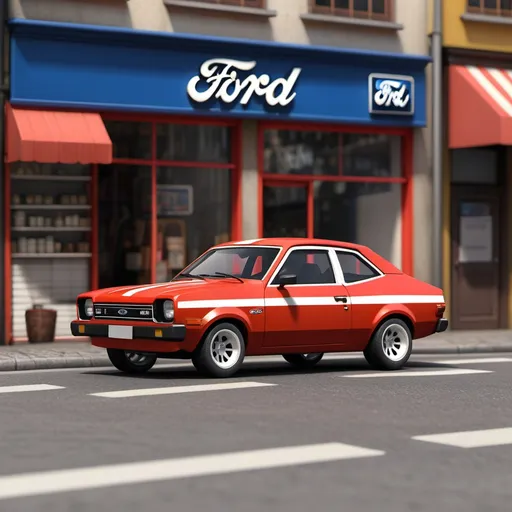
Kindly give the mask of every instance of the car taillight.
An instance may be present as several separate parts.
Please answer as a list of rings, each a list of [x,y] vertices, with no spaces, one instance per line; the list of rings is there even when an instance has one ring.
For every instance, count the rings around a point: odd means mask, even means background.
[[[438,304],[437,306],[437,310],[436,315],[438,318],[442,318],[446,309],[446,305],[444,304]]]

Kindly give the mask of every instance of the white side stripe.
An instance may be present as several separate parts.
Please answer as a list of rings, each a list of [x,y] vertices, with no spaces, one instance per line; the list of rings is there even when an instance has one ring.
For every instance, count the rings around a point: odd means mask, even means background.
[[[264,307],[264,299],[228,299],[226,300],[208,300],[186,301],[178,301],[176,305],[178,309],[212,308],[229,307]]]
[[[366,296],[352,297],[352,304],[357,305],[398,304],[429,303],[445,303],[444,296],[440,295],[374,295],[370,296]]]
[[[340,443],[320,444],[256,450],[140,462],[53,471],[39,472],[0,477],[0,499],[7,499],[107,487],[140,483],[154,482],[209,475],[218,475],[236,472],[267,469],[350,459],[380,456],[386,452]]]
[[[178,386],[154,388],[138,389],[127,390],[108,392],[92,393],[91,396],[110,398],[120,398],[142,396],[150,396],[159,395],[176,394],[196,392],[215,391],[239,389],[256,388],[263,387],[276,386],[276,384],[269,383],[249,382],[234,382],[232,383],[210,384],[186,386]]]
[[[500,428],[494,429],[474,431],[458,432],[432,435],[418,436],[411,438],[420,441],[445,445],[462,448],[472,448],[508,445],[512,444],[512,428]]]
[[[334,301],[334,293],[333,296],[299,297],[284,297],[265,299],[266,300],[256,298],[250,299],[201,300],[193,301],[178,301],[177,307],[181,309],[212,308],[231,307],[235,308],[248,307],[246,308],[257,307],[308,306],[337,305],[343,305]],[[444,297],[441,295],[373,295],[371,296],[364,296],[348,297],[347,304],[360,305],[406,304],[411,304],[422,303],[426,304],[437,303],[444,303]]]

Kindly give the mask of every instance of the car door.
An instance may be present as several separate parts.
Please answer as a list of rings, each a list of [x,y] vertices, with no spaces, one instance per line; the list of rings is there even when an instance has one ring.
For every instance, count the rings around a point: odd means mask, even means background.
[[[315,346],[343,344],[351,328],[351,316],[350,299],[345,287],[342,283],[342,277],[337,264],[334,250],[317,246],[305,247],[294,247],[284,256],[283,260],[269,280],[265,289],[265,330],[264,345],[268,347]],[[279,278],[284,275],[297,275],[297,283],[278,286]]]
[[[373,323],[376,316],[385,305],[386,297],[385,285],[384,276],[381,271],[357,251],[348,249],[336,249],[336,258],[341,268],[344,284],[350,297],[352,316],[351,344],[354,350],[362,350],[366,345],[373,330]]]

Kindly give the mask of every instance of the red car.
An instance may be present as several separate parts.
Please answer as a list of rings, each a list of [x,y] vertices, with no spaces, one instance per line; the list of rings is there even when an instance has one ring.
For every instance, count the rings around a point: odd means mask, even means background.
[[[90,337],[93,345],[106,348],[112,364],[122,372],[139,373],[148,371],[159,358],[190,359],[201,373],[216,377],[231,377],[241,366],[245,356],[279,354],[289,363],[301,368],[311,368],[322,359],[324,352],[362,352],[372,367],[384,370],[397,370],[404,366],[411,354],[413,340],[447,330],[448,320],[444,318],[445,304],[442,290],[405,274],[366,246],[318,239],[279,239],[268,238],[216,245],[207,251],[167,283],[102,289],[82,294],[77,299],[77,319],[70,324],[73,335]]]

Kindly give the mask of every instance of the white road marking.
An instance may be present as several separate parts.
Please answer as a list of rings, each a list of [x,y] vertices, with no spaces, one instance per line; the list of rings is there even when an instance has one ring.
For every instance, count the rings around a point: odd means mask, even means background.
[[[416,436],[411,439],[420,441],[445,445],[462,448],[472,448],[508,445],[512,444],[512,428],[500,428],[474,431],[466,431],[432,435]]]
[[[254,382],[235,382],[231,383],[210,384],[186,386],[177,386],[153,388],[127,390],[108,392],[92,393],[90,396],[104,397],[109,398],[118,398],[142,396],[147,396],[173,394],[178,394],[195,392],[214,391],[253,388],[275,386],[278,384]]]
[[[462,369],[452,369],[448,370],[420,371],[385,371],[373,373],[342,375],[345,378],[374,378],[397,377],[416,377],[439,376],[462,375],[466,374],[493,373],[492,371],[484,370]]]
[[[0,387],[0,394],[11,393],[27,392],[34,391],[43,391],[59,389],[64,389],[64,387],[44,384],[34,384],[32,385],[20,385],[4,386]]]
[[[432,361],[432,363],[437,364],[455,365],[476,364],[486,364],[497,363],[512,362],[512,358],[506,357],[495,357],[493,358],[486,358],[464,359],[454,359],[440,360]]]
[[[57,493],[140,483],[144,483],[210,475],[217,475],[236,472],[267,469],[350,459],[380,456],[386,452],[340,443],[319,444],[237,452],[149,461],[52,471],[29,473],[0,477],[0,499],[5,499]]]

